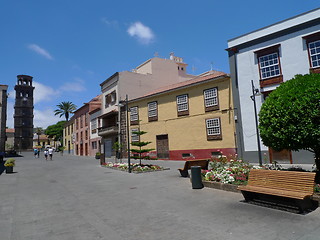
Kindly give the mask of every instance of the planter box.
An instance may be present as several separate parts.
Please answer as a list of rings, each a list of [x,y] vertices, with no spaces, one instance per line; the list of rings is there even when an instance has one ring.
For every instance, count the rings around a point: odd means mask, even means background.
[[[203,185],[206,187],[211,188],[219,189],[221,190],[234,192],[241,193],[241,191],[239,190],[237,190],[238,185],[226,184],[221,183],[217,182],[207,181],[203,181]]]
[[[6,169],[6,174],[14,173],[13,172],[13,167],[5,167]]]

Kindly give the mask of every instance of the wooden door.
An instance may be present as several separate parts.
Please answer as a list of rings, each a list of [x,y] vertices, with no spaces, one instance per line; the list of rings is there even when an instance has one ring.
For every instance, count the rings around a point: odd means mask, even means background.
[[[156,138],[157,154],[157,158],[164,159],[168,159],[169,157],[169,148],[168,139],[168,135],[157,135]]]

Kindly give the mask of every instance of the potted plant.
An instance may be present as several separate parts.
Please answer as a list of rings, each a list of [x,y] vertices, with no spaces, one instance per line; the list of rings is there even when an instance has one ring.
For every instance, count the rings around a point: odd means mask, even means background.
[[[100,159],[101,153],[99,152],[98,151],[95,155],[95,159]]]
[[[15,165],[15,159],[11,158],[10,158],[6,160],[4,164],[4,166],[6,167],[6,171],[7,175],[9,173],[13,173],[13,168]]]

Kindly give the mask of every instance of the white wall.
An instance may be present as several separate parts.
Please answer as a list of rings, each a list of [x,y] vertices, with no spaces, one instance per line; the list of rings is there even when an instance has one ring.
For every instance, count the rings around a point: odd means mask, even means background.
[[[297,74],[308,74],[310,68],[306,43],[302,37],[320,31],[320,25],[314,27],[305,29],[294,33],[243,49],[241,49],[237,55],[237,63],[239,87],[240,100],[242,116],[242,121],[244,145],[245,151],[257,151],[257,144],[254,112],[253,101],[249,98],[252,94],[251,81],[253,79],[255,87],[260,89],[259,79],[260,81],[259,73],[259,69],[256,55],[254,53],[255,51],[269,47],[277,44],[281,44],[280,49],[280,60],[283,79],[285,81],[289,80]],[[257,103],[257,108],[259,112],[263,99],[262,96],[256,97]],[[279,85],[276,85],[260,90],[265,91],[274,89]],[[262,150],[267,150],[267,148],[261,142]]]

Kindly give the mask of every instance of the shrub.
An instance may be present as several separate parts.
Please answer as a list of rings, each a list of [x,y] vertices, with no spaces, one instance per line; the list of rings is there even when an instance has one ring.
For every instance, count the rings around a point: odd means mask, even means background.
[[[10,158],[6,160],[4,164],[5,167],[14,167],[15,165],[15,159],[11,158]]]

